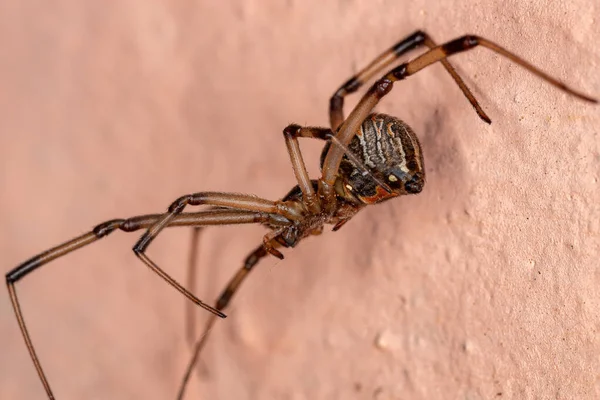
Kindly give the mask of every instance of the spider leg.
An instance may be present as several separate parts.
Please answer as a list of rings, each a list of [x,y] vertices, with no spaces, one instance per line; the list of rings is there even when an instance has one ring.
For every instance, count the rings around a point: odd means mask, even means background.
[[[231,279],[217,300],[215,306],[217,310],[222,311],[227,307],[231,299],[249,273],[258,262],[268,254],[263,244],[262,244],[249,254],[245,260],[244,264]],[[215,315],[211,313],[202,334],[197,340],[192,353],[192,357],[189,362],[182,380],[178,394],[177,399],[182,400],[191,374],[199,359],[200,354],[206,343],[210,333],[217,319]],[[274,239],[271,244],[272,247],[278,247],[280,244]]]
[[[285,259],[282,253],[275,248],[279,247],[277,243],[273,241],[284,232],[288,228],[282,227],[274,231],[267,233],[263,238],[263,246],[267,252],[281,260]]]
[[[301,218],[301,211],[295,206],[297,202],[277,202],[259,198],[251,195],[216,192],[200,192],[183,196],[170,205],[167,212],[159,217],[146,231],[135,244],[133,248],[134,254],[155,273],[189,299],[212,312],[217,311],[202,303],[197,303],[196,297],[178,283],[145,254],[147,248],[163,229],[181,213],[187,205],[209,205],[235,209],[239,211],[250,211],[262,216],[268,216],[269,221],[279,224],[289,224],[291,220]]]
[[[413,60],[402,64],[388,72],[384,77],[375,82],[359,102],[339,128],[336,136],[343,144],[348,145],[364,120],[383,97],[391,91],[393,82],[404,79],[426,67],[455,54],[470,50],[479,45],[483,46],[507,58],[561,90],[582,100],[595,103],[597,100],[573,89],[556,79],[550,76],[519,57],[496,44],[482,37],[471,35],[466,35],[434,48],[419,56]],[[336,205],[335,195],[333,187],[344,152],[341,148],[332,146],[327,153],[323,165],[323,174],[319,184],[320,193],[324,198],[324,202],[330,210]]]
[[[332,134],[331,129],[311,127],[302,127],[295,124],[291,124],[284,128],[283,133],[286,145],[290,158],[295,176],[303,195],[302,200],[309,212],[317,214],[321,211],[320,200],[316,194],[307,171],[299,145],[298,137],[303,137],[327,140],[328,136]]]
[[[130,232],[150,227],[164,216],[161,214],[136,216],[128,219],[115,219],[99,224],[91,231],[41,253],[24,262],[6,274],[6,282],[10,298],[22,335],[31,358],[49,399],[55,399],[36,352],[25,322],[16,291],[16,282],[23,278],[33,271],[50,262],[96,241],[108,235],[116,230]],[[282,222],[269,214],[258,212],[234,210],[213,210],[200,212],[179,214],[169,221],[168,227],[185,226],[197,226],[254,223],[265,222]],[[223,313],[209,306],[188,292],[169,276],[166,280],[198,305],[221,317],[226,317]]]
[[[423,45],[431,49],[437,46],[428,34],[422,31],[417,31],[398,42],[377,57],[369,64],[346,82],[338,89],[330,99],[330,106],[329,111],[330,119],[330,123],[333,130],[337,130],[344,120],[343,108],[345,96],[356,91],[366,82],[375,75],[395,61],[404,54]],[[450,63],[445,59],[441,61],[444,67],[452,77],[474,108],[481,119],[488,123],[492,122],[478,103],[474,96]]]
[[[190,253],[188,261],[188,265],[186,281],[188,289],[192,292],[196,292],[197,270],[196,266],[197,266],[199,242],[200,233],[202,229],[201,227],[194,227],[192,229]],[[190,302],[185,301],[185,326],[186,338],[189,344],[193,344],[196,336],[195,327],[195,315],[196,307]]]

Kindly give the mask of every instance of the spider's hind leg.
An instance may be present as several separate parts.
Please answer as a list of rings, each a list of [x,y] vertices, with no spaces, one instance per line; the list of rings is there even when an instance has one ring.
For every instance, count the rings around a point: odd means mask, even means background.
[[[237,291],[242,283],[248,275],[251,270],[257,265],[260,260],[269,254],[262,243],[247,256],[242,267],[236,273],[231,279],[216,301],[215,306],[216,310],[223,311],[228,306],[233,296]],[[217,319],[215,315],[211,314],[206,324],[203,332],[197,340],[192,352],[192,357],[189,362],[182,380],[178,394],[177,399],[182,400],[190,377],[199,359],[201,352],[205,346],[211,331]],[[281,245],[275,237],[270,245],[273,247],[278,247]]]
[[[126,219],[114,219],[100,224],[90,231],[43,252],[35,256],[16,267],[6,274],[6,282],[9,295],[16,318],[22,335],[33,363],[49,399],[54,399],[54,396],[35,350],[32,340],[26,325],[17,294],[16,283],[31,273],[54,260],[95,242],[116,231],[130,232],[154,226],[164,215],[158,214],[136,216]],[[194,226],[257,223],[269,223],[272,215],[263,213],[238,210],[227,210],[223,209],[193,213],[181,213],[168,220],[165,226]],[[198,305],[209,311],[213,312],[212,316],[226,317],[223,313],[207,305],[172,279],[163,270],[156,271],[164,279]]]

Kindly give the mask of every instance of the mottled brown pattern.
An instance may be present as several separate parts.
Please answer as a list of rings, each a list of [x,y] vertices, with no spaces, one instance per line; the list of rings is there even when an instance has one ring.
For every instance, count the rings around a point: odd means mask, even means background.
[[[455,57],[461,72],[469,72],[476,93],[484,92],[495,114],[495,125],[485,127],[462,107],[452,82],[434,71],[401,83],[409,91],[385,99],[384,109],[411,121],[428,149],[429,189],[418,198],[406,198],[363,214],[334,237],[304,245],[280,268],[258,268],[226,323],[217,325],[192,387],[195,397],[217,399],[402,397],[423,398],[518,396],[598,398],[593,372],[598,370],[598,341],[593,328],[597,315],[596,245],[598,212],[596,109],[568,100],[503,62],[475,51],[473,57]],[[589,17],[598,14],[597,3],[577,1],[544,10],[524,2],[507,5],[411,2],[382,9],[362,2],[282,2],[268,6],[260,2],[140,2],[56,2],[51,9],[26,0],[3,7],[4,50],[8,55],[3,65],[3,152],[2,240],[5,271],[36,252],[112,216],[162,211],[179,194],[210,187],[276,197],[290,186],[291,174],[282,155],[281,129],[288,121],[319,121],[324,117],[317,100],[334,93],[339,73],[354,74],[353,63],[372,56],[378,48],[408,29],[435,27],[436,37],[453,37],[459,30],[483,32],[569,82],[597,93],[598,77],[588,73],[597,51],[593,44],[599,28]],[[128,235],[117,235],[59,261],[18,285],[28,325],[59,399],[173,398],[189,352],[182,335],[182,297],[147,272],[130,253]],[[202,234],[198,295],[215,296],[242,256],[258,243],[224,228]],[[44,398],[5,295],[2,310],[4,367],[0,382],[0,399]],[[189,232],[178,229],[162,237],[150,251],[176,276],[183,276]]]
[[[400,194],[418,193],[423,187],[425,176],[424,163],[419,141],[416,135],[408,125],[397,118],[384,114],[371,114],[361,125],[360,130],[349,145],[350,149],[370,171],[375,176],[389,185],[396,192]],[[365,176],[345,155],[340,165],[341,174],[346,177],[345,183],[352,194],[368,204],[379,202],[394,196],[382,190],[369,176]],[[410,192],[406,190],[405,185],[413,180],[414,177],[421,185],[412,187]]]

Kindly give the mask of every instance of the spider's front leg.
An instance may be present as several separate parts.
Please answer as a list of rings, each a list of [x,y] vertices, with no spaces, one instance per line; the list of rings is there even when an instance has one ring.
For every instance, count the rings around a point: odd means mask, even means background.
[[[391,91],[394,82],[402,80],[435,63],[443,61],[449,56],[473,49],[478,46],[483,46],[512,61],[561,90],[584,101],[597,103],[596,99],[570,88],[565,84],[543,72],[531,64],[498,45],[484,38],[473,35],[466,35],[433,48],[411,61],[404,63],[390,71],[372,85],[337,131],[336,137],[345,147],[349,144],[361,125],[381,99]],[[325,202],[330,208],[335,207],[336,201],[333,186],[338,175],[339,168],[344,152],[340,147],[332,146],[327,153],[323,165],[323,173],[319,183],[319,191]]]
[[[228,208],[236,210],[254,211],[268,215],[283,217],[284,221],[292,221],[301,218],[301,211],[292,203],[276,202],[249,195],[214,192],[200,192],[181,197],[171,204],[167,212],[159,217],[140,238],[133,248],[135,255],[154,272],[192,301],[198,305],[214,313],[217,311],[202,302],[180,284],[171,277],[145,254],[148,247],[160,232],[174,220],[184,209],[188,205],[209,205]]]
[[[320,200],[315,192],[306,168],[299,145],[298,137],[313,138],[327,140],[332,134],[331,129],[312,127],[304,127],[294,124],[289,124],[283,131],[284,138],[286,143],[287,150],[289,154],[295,176],[303,195],[302,200],[308,211],[314,214],[318,214],[321,210]]]
[[[330,99],[330,105],[329,112],[331,128],[336,131],[344,121],[343,105],[345,96],[355,92],[365,83],[371,78],[405,54],[424,45],[430,49],[437,47],[433,39],[425,32],[421,31],[417,31],[399,41],[386,51],[381,54],[377,57],[369,64],[346,82],[338,89]],[[444,67],[450,75],[474,108],[481,119],[488,123],[492,122],[491,121],[462,79],[455,70],[448,60],[441,60]]]

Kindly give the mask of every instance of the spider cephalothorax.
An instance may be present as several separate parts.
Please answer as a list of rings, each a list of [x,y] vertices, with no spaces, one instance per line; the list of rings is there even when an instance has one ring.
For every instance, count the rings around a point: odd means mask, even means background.
[[[455,81],[483,121],[490,123],[489,119],[472,94],[447,60],[448,56],[468,50],[480,45],[506,57],[562,90],[585,101],[596,102],[596,100],[575,91],[499,46],[481,37],[466,35],[438,47],[425,32],[418,31],[391,47],[338,89],[330,100],[330,128],[303,127],[293,124],[285,128],[283,133],[297,184],[285,197],[277,202],[249,195],[218,192],[200,192],[183,196],[171,204],[166,213],[111,220],[98,225],[91,231],[33,257],[6,274],[8,290],[19,325],[31,357],[49,398],[54,398],[31,341],[17,298],[15,283],[29,273],[55,259],[93,242],[117,230],[129,232],[141,229],[147,229],[132,249],[137,257],[154,272],[196,304],[213,313],[207,324],[207,333],[216,321],[216,316],[225,317],[222,312],[240,285],[259,260],[269,254],[283,259],[279,247],[293,247],[304,237],[321,234],[325,224],[331,224],[336,231],[367,205],[384,201],[400,195],[419,193],[423,188],[425,177],[422,150],[416,135],[409,126],[397,118],[383,114],[374,114],[373,109],[382,98],[392,90],[393,84],[439,61]],[[223,291],[213,307],[203,302],[173,279],[146,255],[147,248],[165,227],[184,226],[200,226],[261,223],[269,229],[262,242],[246,259],[242,266]],[[346,119],[343,113],[344,96],[356,91],[369,79],[407,52],[421,46],[426,46],[430,49],[418,57],[389,71],[373,84]],[[322,176],[317,180],[310,180],[301,154],[298,141],[302,136],[327,141],[321,160]],[[181,399],[187,380],[208,335],[198,341],[179,393]],[[184,212],[185,207],[204,205],[210,208],[197,212]]]

